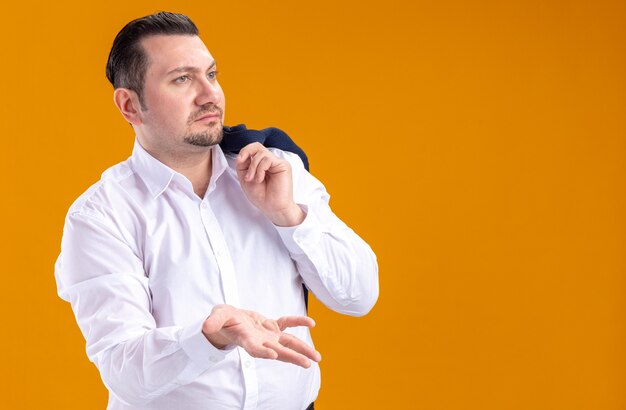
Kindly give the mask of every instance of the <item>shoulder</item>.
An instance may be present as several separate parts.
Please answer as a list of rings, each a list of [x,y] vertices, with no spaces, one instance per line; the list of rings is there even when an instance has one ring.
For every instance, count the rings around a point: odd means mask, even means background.
[[[114,237],[128,244],[138,256],[141,250],[137,245],[137,238],[141,237],[145,231],[145,213],[144,209],[149,199],[148,191],[140,178],[132,169],[127,160],[106,170],[101,176],[100,180],[91,186],[81,195],[74,202],[70,207],[65,219],[64,238],[66,233],[75,240],[81,241],[90,235],[97,238],[105,233],[108,238]],[[72,231],[76,234],[69,235]]]
[[[115,209],[119,209],[121,204],[128,200],[128,188],[137,182],[135,174],[129,165],[128,161],[124,161],[109,168],[102,173],[100,180],[92,185],[76,199],[70,207],[67,216],[76,214],[101,218]]]

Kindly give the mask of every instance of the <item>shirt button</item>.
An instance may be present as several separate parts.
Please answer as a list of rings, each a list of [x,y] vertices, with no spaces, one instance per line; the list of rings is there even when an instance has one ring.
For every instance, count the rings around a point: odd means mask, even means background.
[[[249,360],[245,361],[244,365],[247,369],[248,368],[251,366],[251,362],[252,361]]]
[[[202,208],[205,209],[207,208],[207,205],[204,201],[201,205]]]
[[[214,356],[211,356],[209,359],[211,362],[215,363],[219,360]]]

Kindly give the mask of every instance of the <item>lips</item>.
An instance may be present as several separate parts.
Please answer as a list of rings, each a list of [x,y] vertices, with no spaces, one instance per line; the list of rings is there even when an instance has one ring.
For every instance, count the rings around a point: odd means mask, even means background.
[[[221,116],[219,113],[209,113],[211,114],[206,114],[196,119],[195,121],[210,120],[219,120]]]

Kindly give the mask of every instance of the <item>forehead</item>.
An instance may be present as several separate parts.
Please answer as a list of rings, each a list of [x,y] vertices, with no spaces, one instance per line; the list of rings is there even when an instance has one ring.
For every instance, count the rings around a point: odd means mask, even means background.
[[[201,70],[208,68],[213,61],[213,58],[204,44],[200,37],[191,35],[153,35],[142,39],[141,44],[147,56],[149,65],[148,69],[148,73],[152,75],[163,75],[176,68],[185,66],[190,67],[196,67]]]

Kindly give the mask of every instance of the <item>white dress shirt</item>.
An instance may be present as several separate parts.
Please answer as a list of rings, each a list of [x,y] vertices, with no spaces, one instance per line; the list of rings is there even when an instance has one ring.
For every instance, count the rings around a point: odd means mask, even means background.
[[[237,178],[234,155],[225,155],[218,145],[212,148],[212,177],[203,200],[196,195],[189,180],[149,155],[136,140],[131,158],[104,172],[100,181],[88,189],[70,208],[64,228],[61,253],[56,264],[55,274],[60,297],[70,302],[86,342],[87,356],[95,363],[110,394],[108,409],[212,409],[255,409],[302,410],[318,396],[320,373],[316,362],[308,369],[277,361],[252,358],[243,348],[217,349],[202,334],[201,325],[216,304],[226,304],[255,311],[274,319],[287,315],[305,315],[302,282],[308,287],[322,303],[335,311],[351,315],[363,315],[371,309],[379,295],[376,258],[369,246],[333,214],[328,205],[329,197],[323,185],[305,170],[298,156],[274,148],[270,151],[290,161],[293,171],[294,199],[307,214],[303,223],[295,227],[276,227],[246,199]],[[312,346],[309,328],[299,327],[287,330]]]

